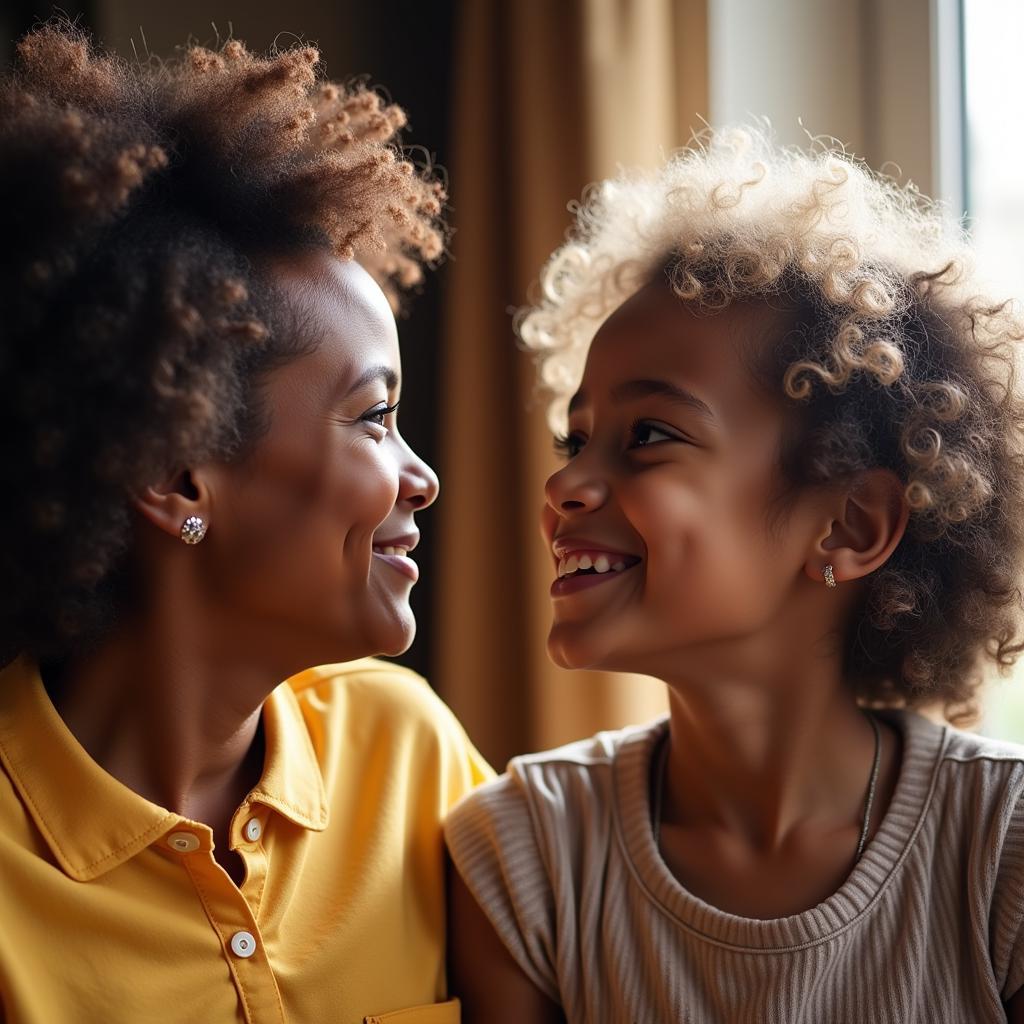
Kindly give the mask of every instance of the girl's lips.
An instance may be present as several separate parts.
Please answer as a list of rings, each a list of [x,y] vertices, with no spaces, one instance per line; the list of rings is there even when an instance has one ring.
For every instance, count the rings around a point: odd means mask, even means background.
[[[391,566],[396,570],[406,576],[414,582],[418,581],[419,575],[418,564],[406,555],[399,555],[385,554],[374,550],[373,557]]]
[[[555,579],[550,587],[550,594],[551,598],[568,597],[578,592],[627,575],[641,562],[639,560],[620,571],[611,571],[600,573],[564,577]]]

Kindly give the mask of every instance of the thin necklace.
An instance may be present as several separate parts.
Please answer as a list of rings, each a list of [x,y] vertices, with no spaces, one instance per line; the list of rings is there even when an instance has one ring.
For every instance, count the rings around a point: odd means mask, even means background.
[[[880,766],[881,748],[880,730],[876,718],[867,711],[863,712],[871,725],[874,733],[875,743],[874,757],[868,784],[864,813],[860,835],[855,857],[855,863],[861,859],[867,840],[870,826],[871,814]],[[667,733],[660,744],[652,797],[652,824],[655,846],[660,847],[660,829],[662,809],[664,776],[669,748]]]

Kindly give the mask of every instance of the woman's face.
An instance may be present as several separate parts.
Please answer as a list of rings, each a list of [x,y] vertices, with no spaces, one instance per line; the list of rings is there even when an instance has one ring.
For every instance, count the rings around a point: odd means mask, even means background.
[[[274,269],[275,278],[317,342],[312,351],[269,373],[264,388],[271,426],[242,461],[208,468],[211,498],[209,533],[195,555],[202,557],[208,588],[215,590],[242,642],[274,647],[283,660],[303,665],[406,650],[415,635],[415,622],[408,601],[419,572],[409,554],[419,541],[414,514],[434,502],[439,486],[434,472],[412,452],[399,433],[395,407],[400,393],[401,369],[395,320],[380,288],[358,264],[317,255]]]
[[[568,425],[566,465],[548,479],[542,529],[551,548],[556,579],[552,585],[553,619],[548,648],[554,660],[567,667],[599,667],[667,676],[693,656],[731,650],[769,631],[785,606],[788,590],[799,585],[815,520],[813,503],[800,499],[778,528],[770,527],[770,503],[779,486],[778,467],[784,421],[781,404],[758,391],[743,358],[748,341],[760,342],[780,321],[766,306],[731,307],[716,315],[697,316],[660,281],[641,290],[607,320],[593,340],[579,392],[573,400]]]

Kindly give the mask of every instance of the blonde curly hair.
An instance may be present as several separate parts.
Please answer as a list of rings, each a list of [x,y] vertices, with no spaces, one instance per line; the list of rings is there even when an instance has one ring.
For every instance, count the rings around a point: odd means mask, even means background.
[[[864,702],[916,705],[941,701],[949,718],[964,724],[977,718],[977,690],[987,664],[1007,669],[1021,652],[1021,555],[1024,548],[1024,408],[1015,375],[1016,350],[1024,329],[1009,303],[995,301],[979,287],[966,234],[944,207],[878,174],[847,153],[816,142],[805,149],[777,147],[764,125],[705,133],[654,173],[626,173],[592,187],[575,209],[575,227],[542,271],[540,301],[517,318],[518,335],[538,359],[540,379],[552,397],[549,420],[555,430],[563,430],[568,400],[579,384],[590,343],[607,315],[661,272],[680,300],[708,315],[738,301],[763,300],[791,314],[789,327],[756,355],[755,377],[797,413],[800,427],[785,444],[780,466],[789,493],[879,465],[898,473],[912,514],[906,536],[888,563],[869,578],[862,613],[847,637],[846,664]]]

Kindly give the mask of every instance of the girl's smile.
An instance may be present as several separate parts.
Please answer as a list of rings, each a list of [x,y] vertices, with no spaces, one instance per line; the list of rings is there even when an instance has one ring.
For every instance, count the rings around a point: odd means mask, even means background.
[[[550,591],[552,598],[565,597],[601,583],[618,579],[641,562],[640,558],[624,551],[583,538],[573,537],[560,537],[555,539],[552,545],[556,575]]]
[[[553,622],[548,645],[554,659],[567,667],[597,667],[660,675],[678,668],[682,651],[697,647],[731,657],[748,642],[757,647],[773,636],[791,636],[795,623],[780,623],[790,590],[802,583],[815,500],[805,495],[776,529],[770,507],[779,487],[778,463],[787,418],[781,402],[761,392],[747,365],[748,349],[766,335],[763,309],[756,324],[746,309],[737,306],[714,315],[694,315],[660,278],[641,290],[606,321],[593,341],[579,391],[570,405],[567,436],[555,442],[567,464],[549,479],[542,527],[554,559]],[[782,325],[782,317],[772,317],[769,329]]]

